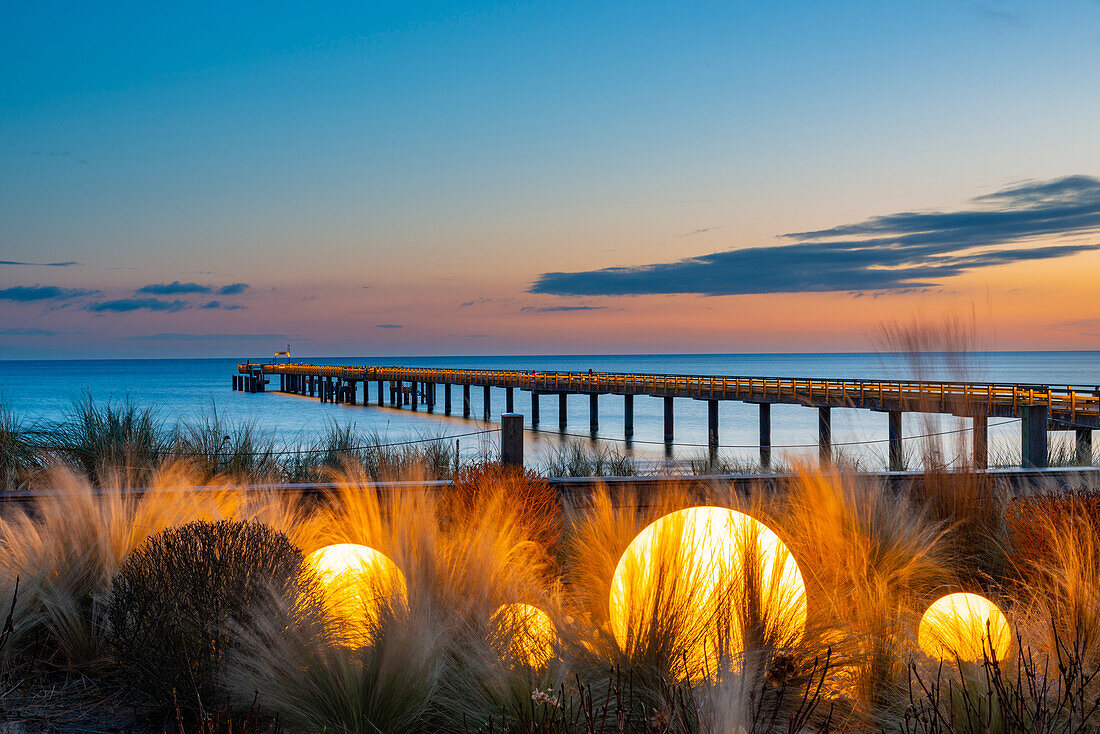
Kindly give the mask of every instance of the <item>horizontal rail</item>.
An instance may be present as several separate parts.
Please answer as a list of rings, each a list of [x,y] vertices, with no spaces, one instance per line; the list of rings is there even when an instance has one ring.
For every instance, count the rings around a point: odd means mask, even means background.
[[[237,366],[240,373],[303,375],[354,381],[391,381],[453,384],[522,389],[539,393],[570,393],[643,395],[711,400],[726,400],[941,413],[969,416],[1017,417],[1024,406],[1047,406],[1052,422],[1100,428],[1100,386],[1050,385],[938,381],[880,380],[619,373],[592,373],[548,371],[422,368],[391,366],[341,366],[302,364],[245,364]]]
[[[664,475],[621,477],[555,477],[544,480],[563,495],[582,495],[602,489],[615,493],[636,492],[644,497],[644,493],[675,489],[701,490],[706,489],[720,489],[744,492],[756,489],[784,490],[801,476],[794,473],[765,473],[760,474],[688,475]],[[986,477],[1018,490],[1043,489],[1058,490],[1100,487],[1100,467],[1063,467],[1043,469],[1003,468],[958,473]],[[337,483],[242,484],[235,489],[242,492],[293,495],[321,494],[347,486]],[[446,480],[379,482],[364,485],[383,494],[416,491],[444,492],[453,483]],[[920,483],[928,475],[920,471],[861,472],[857,475],[861,480],[880,483],[898,489]],[[0,503],[24,503],[65,495],[61,490],[18,490],[0,493]],[[219,493],[227,491],[225,486],[183,485],[176,487],[157,487],[156,492],[175,491],[194,493]],[[123,494],[139,496],[151,490],[144,488],[129,488]]]

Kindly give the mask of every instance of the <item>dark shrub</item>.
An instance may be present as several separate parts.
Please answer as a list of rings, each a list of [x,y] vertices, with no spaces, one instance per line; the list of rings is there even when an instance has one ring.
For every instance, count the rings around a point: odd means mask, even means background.
[[[1005,512],[1005,517],[1009,539],[1021,569],[1052,562],[1050,533],[1055,530],[1078,526],[1091,529],[1095,534],[1100,534],[1100,492],[1090,489],[1047,492],[1014,498],[1009,502]],[[1043,518],[1048,522],[1036,522],[1036,518]]]
[[[111,641],[124,670],[137,688],[157,698],[159,703],[171,706],[173,690],[182,706],[192,706],[194,701],[219,701],[221,664],[235,644],[233,631],[239,626],[248,626],[257,603],[275,594],[291,594],[303,557],[284,535],[260,523],[221,521],[217,523],[198,521],[154,535],[127,557],[111,587],[108,611]]]
[[[501,496],[507,499],[527,537],[537,542],[552,553],[556,550],[562,528],[562,505],[557,490],[534,471],[492,463],[481,463],[464,468],[453,476],[453,485],[443,497],[444,517],[449,520],[456,520],[482,511],[482,502],[488,497]]]

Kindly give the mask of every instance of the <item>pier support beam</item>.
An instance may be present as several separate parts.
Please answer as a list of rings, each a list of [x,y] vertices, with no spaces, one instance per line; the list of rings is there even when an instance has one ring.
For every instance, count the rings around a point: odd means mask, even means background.
[[[905,467],[903,448],[902,411],[888,411],[888,467],[890,471],[903,471]]]
[[[1021,464],[1023,468],[1046,468],[1048,464],[1048,439],[1049,409],[1047,405],[1028,405],[1020,408],[1021,422],[1022,458]]]
[[[514,413],[514,396],[512,387],[506,387],[506,413]]]
[[[506,413],[501,416],[501,463],[506,466],[523,467],[523,415],[514,413]]]
[[[674,437],[674,423],[673,402],[674,398],[670,396],[663,397],[664,421],[664,431],[663,436],[665,444],[672,444]]]
[[[483,389],[483,420],[487,422],[491,420],[491,389],[489,385],[485,385]]]
[[[598,432],[599,424],[598,393],[592,393],[589,395],[590,411],[590,432],[594,434],[594,433]]]
[[[823,464],[831,462],[832,458],[831,407],[818,407],[818,428],[819,458]]]
[[[280,392],[286,392],[286,379],[285,381],[286,376],[284,373],[280,373]]]
[[[708,448],[712,454],[717,451],[719,442],[719,427],[718,423],[719,409],[719,401],[715,400],[708,400]]]
[[[972,461],[974,469],[986,469],[988,464],[988,417],[985,415],[975,415],[972,419],[972,442],[973,456]]]
[[[451,383],[443,383],[444,399],[444,411],[447,416],[451,415],[452,408],[451,389]]]
[[[634,406],[633,399],[634,397],[631,393],[624,396],[624,436],[628,441],[633,438],[634,430]]]
[[[434,413],[435,403],[436,383],[432,382],[424,383],[425,399],[426,406],[429,413]]]
[[[564,432],[567,426],[567,397],[566,393],[558,393],[558,422],[560,431]]]
[[[1076,463],[1080,466],[1088,466],[1092,464],[1093,458],[1093,452],[1092,429],[1088,428],[1077,428],[1075,431]]]
[[[539,393],[532,391],[531,396],[531,425],[533,429],[537,429],[540,421],[539,410]]]
[[[419,383],[413,380],[410,384],[410,407],[415,412],[418,408],[418,401],[419,397],[418,393],[419,387]]]
[[[384,380],[377,380],[377,405],[381,408],[384,404]]]
[[[762,468],[766,469],[770,468],[771,462],[772,446],[771,433],[771,403],[759,403],[759,441],[760,463]]]
[[[468,384],[463,384],[463,417],[468,419],[470,418],[472,409],[471,404],[471,386]]]

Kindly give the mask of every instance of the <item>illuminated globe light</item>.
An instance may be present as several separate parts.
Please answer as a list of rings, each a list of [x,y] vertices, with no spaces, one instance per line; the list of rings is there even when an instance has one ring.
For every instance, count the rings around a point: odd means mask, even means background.
[[[369,642],[370,631],[378,620],[379,610],[387,600],[395,598],[403,602],[406,595],[406,584],[402,572],[387,556],[368,546],[346,543],[325,546],[308,555],[305,560],[306,567],[315,573],[321,585],[325,608],[343,627],[341,636],[345,644],[356,646]]]
[[[993,602],[979,595],[968,593],[954,593],[945,596],[933,603],[922,617],[918,632],[918,643],[922,650],[930,656],[942,660],[981,661],[993,654],[997,660],[1003,660],[1009,655],[1011,644],[1011,631],[1006,617]]]
[[[612,580],[609,605],[612,630],[620,648],[629,654],[646,646],[647,636],[670,635],[677,638],[673,647],[683,652],[672,659],[676,674],[695,681],[715,671],[720,657],[736,662],[743,650],[743,620],[737,613],[738,608],[758,608],[763,625],[777,641],[791,642],[804,631],[807,615],[805,586],[799,567],[783,542],[772,530],[749,515],[722,507],[692,507],[671,513],[644,528],[630,543],[616,567]],[[759,593],[755,603],[742,605],[752,587]],[[746,562],[751,560],[758,573],[746,573]]]
[[[549,615],[538,607],[524,603],[511,603],[500,606],[492,615],[493,631],[492,641],[494,646],[502,656],[521,660],[531,667],[537,669],[544,667],[554,655],[554,646],[557,639],[556,629]]]

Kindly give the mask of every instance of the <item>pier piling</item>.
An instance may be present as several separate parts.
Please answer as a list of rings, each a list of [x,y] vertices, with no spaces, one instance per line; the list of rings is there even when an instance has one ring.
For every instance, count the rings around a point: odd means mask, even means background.
[[[501,417],[501,464],[508,466],[523,467],[523,415],[514,413],[504,413]]]
[[[832,456],[831,407],[818,407],[818,430],[819,458],[822,464],[827,464],[831,462]]]
[[[903,471],[905,467],[905,460],[903,450],[903,439],[902,416],[901,411],[888,411],[888,468],[892,471]]]
[[[631,393],[624,395],[624,436],[628,441],[633,438],[634,430],[634,408],[633,399],[634,397]]]
[[[590,432],[594,434],[598,432],[599,424],[598,399],[598,393],[590,393],[589,397],[590,419]]]
[[[973,465],[975,469],[983,469],[987,468],[988,460],[988,417],[985,415],[976,415],[972,417],[972,435]]]
[[[761,467],[765,469],[769,468],[771,464],[772,445],[771,436],[771,403],[759,403],[759,450]]]
[[[708,448],[712,454],[717,451],[719,443],[718,400],[707,400],[708,412]]]
[[[670,446],[673,442],[674,438],[674,421],[673,402],[674,398],[666,395],[663,399],[664,425],[663,437],[665,444]]]
[[[1021,465],[1025,468],[1046,468],[1048,463],[1048,434],[1049,410],[1046,405],[1027,405],[1021,407],[1021,432],[1022,458]]]
[[[1086,428],[1077,428],[1075,431],[1075,445],[1076,463],[1080,466],[1088,466],[1092,464],[1093,458],[1092,429]]]

